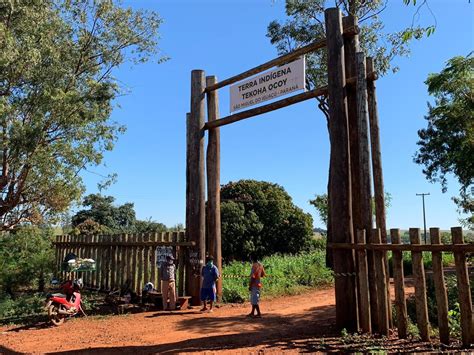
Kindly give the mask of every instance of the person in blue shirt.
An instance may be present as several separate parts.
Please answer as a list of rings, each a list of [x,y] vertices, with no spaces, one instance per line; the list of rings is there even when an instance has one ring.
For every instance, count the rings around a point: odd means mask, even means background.
[[[213,312],[213,304],[216,300],[216,282],[219,277],[219,273],[218,269],[214,264],[214,260],[212,256],[209,256],[206,260],[206,265],[202,269],[201,273],[202,279],[202,283],[200,295],[201,300],[203,305],[202,312],[207,311],[207,301],[209,301],[209,312]]]

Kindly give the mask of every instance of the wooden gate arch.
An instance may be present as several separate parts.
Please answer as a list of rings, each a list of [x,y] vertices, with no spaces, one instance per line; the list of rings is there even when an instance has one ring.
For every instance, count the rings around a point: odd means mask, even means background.
[[[188,240],[195,243],[195,247],[189,249],[188,275],[198,276],[199,267],[203,265],[206,252],[214,257],[221,271],[220,180],[220,136],[219,127],[323,95],[328,96],[329,104],[329,131],[331,146],[330,156],[329,193],[330,198],[328,229],[332,243],[355,243],[354,231],[361,230],[371,231],[372,225],[372,215],[370,211],[371,196],[370,149],[372,149],[372,162],[374,173],[374,187],[377,206],[377,227],[385,231],[385,216],[383,196],[383,184],[380,158],[379,138],[374,81],[376,77],[371,59],[364,56],[359,50],[357,21],[353,16],[343,17],[338,7],[325,10],[326,37],[218,83],[216,76],[206,76],[204,70],[192,70],[191,75],[191,94],[190,111],[187,115],[186,200],[186,228]],[[273,67],[288,63],[306,54],[323,48],[327,49],[328,65],[328,85],[221,118],[219,116],[218,89],[237,82]],[[336,318],[338,327],[355,331],[359,329],[360,307],[360,290],[357,286],[355,252],[351,249],[333,249],[332,253],[335,278],[336,302]],[[198,302],[199,298],[199,277],[188,277],[186,283],[187,292]],[[374,276],[369,274],[368,285],[375,285]],[[222,283],[218,282],[218,294],[222,295]],[[208,144],[205,152],[205,136],[208,132]],[[369,251],[368,263],[374,263]],[[382,241],[386,243],[386,235],[381,234]],[[206,203],[206,184],[207,188],[207,208]],[[372,145],[368,143],[371,135]],[[206,234],[208,241],[206,251]],[[389,298],[385,297],[386,304]]]

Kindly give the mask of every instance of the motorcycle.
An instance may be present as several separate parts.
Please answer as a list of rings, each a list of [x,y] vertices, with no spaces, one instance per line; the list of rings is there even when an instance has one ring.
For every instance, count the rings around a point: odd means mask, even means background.
[[[76,280],[68,280],[61,285],[62,293],[48,294],[45,307],[47,310],[49,319],[53,325],[58,326],[64,323],[66,318],[75,316],[80,313],[85,314],[82,307],[80,290],[83,286],[81,278]]]

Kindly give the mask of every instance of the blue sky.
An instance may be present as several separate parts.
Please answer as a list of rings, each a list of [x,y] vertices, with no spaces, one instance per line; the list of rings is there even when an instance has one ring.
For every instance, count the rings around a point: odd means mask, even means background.
[[[119,181],[103,193],[116,197],[116,203],[134,202],[138,218],[155,220],[170,226],[184,222],[185,208],[185,115],[189,110],[191,69],[202,69],[222,80],[274,58],[278,54],[265,35],[269,21],[285,18],[283,0],[196,1],[186,0],[129,0],[124,4],[157,10],[164,20],[161,30],[160,49],[171,59],[162,65],[152,62],[133,68],[126,64],[115,73],[130,93],[119,98],[111,119],[126,125],[128,129],[120,138],[114,150],[106,154],[103,166],[89,168],[93,172],[104,175],[117,172]],[[411,57],[396,59],[400,72],[382,77],[377,83],[385,187],[393,199],[387,215],[388,228],[423,227],[421,198],[415,193],[427,192],[427,224],[445,229],[459,224],[455,206],[451,199],[460,188],[454,179],[450,179],[447,193],[443,194],[439,184],[429,184],[422,173],[422,168],[412,161],[417,148],[417,130],[426,126],[424,118],[429,98],[424,82],[429,73],[441,71],[448,59],[457,55],[466,55],[473,49],[473,5],[466,0],[430,0],[429,4],[436,17],[437,27],[433,36],[413,43]],[[313,215],[315,228],[323,226],[315,210],[308,202],[314,195],[326,192],[329,152],[329,144],[325,118],[318,110],[314,99],[221,128],[221,183],[243,179],[257,179],[278,183],[285,188],[299,207]],[[411,24],[414,8],[404,6],[402,0],[390,0],[382,17],[388,31],[399,30]],[[83,172],[88,193],[95,193],[101,177],[93,173]],[[228,115],[228,87],[219,91],[221,117]],[[435,21],[424,8],[419,21],[429,24]]]

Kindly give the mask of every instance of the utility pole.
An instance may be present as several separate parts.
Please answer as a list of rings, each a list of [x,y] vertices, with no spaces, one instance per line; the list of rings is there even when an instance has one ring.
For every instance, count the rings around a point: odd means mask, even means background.
[[[423,210],[424,229],[424,239],[425,245],[427,242],[427,233],[426,224],[425,207],[425,197],[426,195],[430,195],[430,193],[423,193],[417,194],[419,193],[415,194],[418,196],[422,196]]]

